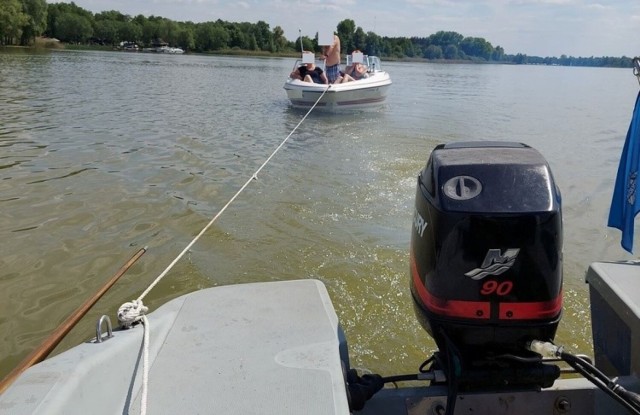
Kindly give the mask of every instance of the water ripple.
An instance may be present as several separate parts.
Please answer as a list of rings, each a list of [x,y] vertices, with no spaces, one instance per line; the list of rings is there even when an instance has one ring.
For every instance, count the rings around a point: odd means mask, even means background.
[[[448,65],[387,63],[394,80],[387,106],[372,113],[311,115],[231,207],[147,299],[152,307],[180,294],[206,286],[298,278],[318,278],[325,282],[347,333],[354,363],[382,373],[411,372],[435,346],[414,319],[408,288],[408,247],[416,177],[435,144],[457,140],[491,139],[527,142],[547,156],[564,195],[566,316],[558,336],[581,349],[590,347],[586,320],[587,296],[583,276],[587,265],[594,259],[620,259],[618,234],[603,231],[611,187],[634,99],[631,75],[617,70],[489,65]],[[66,341],[67,347],[89,337],[98,314],[110,313],[148,285],[238,190],[300,121],[302,114],[289,108],[282,86],[292,60],[56,51],[0,53],[0,235],[5,243],[0,245],[0,327],[0,376],[101,285],[140,246],[150,246],[148,253],[108,294]]]

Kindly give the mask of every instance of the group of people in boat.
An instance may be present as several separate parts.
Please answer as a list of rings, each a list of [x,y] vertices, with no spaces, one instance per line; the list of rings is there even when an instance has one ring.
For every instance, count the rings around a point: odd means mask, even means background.
[[[359,80],[368,77],[367,68],[363,63],[357,62],[348,65],[342,72],[340,69],[340,41],[337,35],[334,35],[333,45],[322,46],[323,57],[325,60],[325,69],[324,71],[313,62],[303,64],[290,73],[291,79],[297,79],[302,81],[323,84],[337,84]]]

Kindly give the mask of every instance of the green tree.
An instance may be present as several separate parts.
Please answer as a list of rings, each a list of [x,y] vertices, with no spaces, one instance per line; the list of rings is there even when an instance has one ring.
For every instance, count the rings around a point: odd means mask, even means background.
[[[469,56],[478,57],[486,60],[490,60],[493,52],[493,46],[483,38],[471,37],[466,37],[460,44],[460,48],[465,54]]]
[[[353,38],[354,45],[354,49],[361,50],[359,51],[363,51],[366,49],[367,43],[367,35],[361,27],[358,27],[355,32]],[[343,51],[346,53],[350,53],[354,50],[349,50],[347,49]]]
[[[279,52],[284,51],[288,48],[288,42],[284,35],[284,31],[279,25],[273,28],[272,36],[275,47],[275,52]]]
[[[114,45],[120,41],[118,26],[118,22],[114,20],[99,20],[95,22],[94,31],[94,36],[106,44]]]
[[[211,42],[212,40],[212,50],[219,50],[224,49],[228,47],[228,43],[229,37],[224,27],[218,25],[214,25],[213,30],[212,37]]]
[[[498,46],[497,45],[494,49],[491,59],[498,62],[503,61],[505,54],[504,50],[502,47]]]
[[[259,21],[254,25],[252,25],[251,33],[252,33],[256,43],[257,48],[261,50],[269,50],[273,39],[269,24],[263,21]]]
[[[424,56],[425,58],[430,59],[442,59],[443,57],[443,52],[441,47],[436,45],[430,45],[425,49]]]
[[[261,49],[259,48],[257,40],[254,34],[250,34],[247,38],[248,41],[245,47],[245,49],[250,50],[257,50]]]
[[[150,16],[144,23],[142,27],[142,34],[143,42],[148,45],[158,41],[163,41],[172,44],[176,43],[177,29],[177,24],[169,19],[157,16]]]
[[[22,10],[22,5],[20,0],[0,0],[0,45],[5,44],[13,44],[17,39],[21,38],[23,28],[27,23],[29,18]]]
[[[301,52],[301,48],[306,51],[316,51],[317,41],[306,36],[302,36],[302,40],[299,36],[295,41],[294,44],[294,49]],[[301,47],[301,43],[302,41],[302,45]]]
[[[206,22],[208,23],[198,24],[195,34],[196,49],[200,51],[211,51],[224,49],[228,47],[229,35],[223,26],[212,22]]]
[[[176,45],[178,41],[179,28],[176,22],[168,19],[163,18],[158,21],[158,37],[166,41],[171,45]]]
[[[64,13],[57,18],[57,33],[60,40],[64,42],[86,43],[93,35],[93,29],[90,20],[83,16],[72,13]]]
[[[407,38],[401,38],[403,39],[399,42],[399,46],[402,48],[404,56],[412,57],[416,56],[413,43]]]
[[[528,63],[528,58],[526,54],[523,54],[519,53],[514,57],[513,62],[517,64],[524,64]]]
[[[380,56],[382,53],[382,42],[383,44],[382,38],[373,32],[368,32],[367,35],[364,49],[362,49],[365,53],[369,55]]]
[[[208,22],[197,25],[195,35],[196,50],[200,52],[208,51],[213,50],[213,38],[215,34],[215,26],[213,22]]]
[[[47,4],[45,0],[22,0],[23,11],[28,17],[28,18],[22,29],[21,40],[21,45],[27,45],[34,41],[36,37],[41,35],[45,31],[47,22]]]
[[[64,14],[71,13],[85,18],[92,24],[95,18],[91,12],[82,8],[72,2],[70,3],[52,3],[48,5],[47,12],[47,26],[44,33],[50,37],[60,38],[57,32],[58,28],[58,18]]]
[[[159,38],[159,26],[156,20],[144,19],[142,26],[142,40],[145,45],[151,45],[155,39]]]
[[[195,49],[195,42],[194,29],[189,26],[183,26],[178,34],[178,38],[177,43],[182,49],[186,50],[190,50]]]
[[[236,48],[245,49],[247,46],[248,42],[246,34],[244,33],[238,25],[232,24],[227,24],[223,26],[227,32],[228,40],[228,47],[232,48]]]
[[[391,46],[391,49],[389,53],[391,57],[397,58],[401,58],[405,55],[404,54],[401,44],[396,43]]]
[[[443,54],[445,59],[451,60],[458,59],[459,57],[459,52],[457,46],[453,45],[454,44],[450,44],[445,47]]]
[[[132,22],[138,24],[142,29],[144,26],[148,21],[147,17],[141,14],[136,16],[132,19]]]
[[[340,39],[341,45],[341,49],[342,53],[347,53],[352,50],[356,49],[354,39],[356,29],[356,25],[354,21],[350,19],[345,19],[338,23],[337,28],[337,34]]]
[[[458,49],[460,44],[464,38],[464,36],[456,32],[448,31],[439,31],[434,34],[430,35],[428,39],[429,44],[439,46],[444,49],[449,45],[455,45]]]
[[[121,22],[118,29],[119,37],[119,41],[131,41],[136,42],[141,40],[142,36],[142,29],[140,25],[134,21],[129,21],[125,22]]]
[[[94,19],[96,22],[106,20],[111,21],[126,22],[131,20],[130,16],[125,15],[120,12],[115,10],[105,11],[95,14]]]

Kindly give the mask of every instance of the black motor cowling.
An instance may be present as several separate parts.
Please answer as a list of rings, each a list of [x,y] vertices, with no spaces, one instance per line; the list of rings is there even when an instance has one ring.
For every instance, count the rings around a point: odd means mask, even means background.
[[[506,354],[524,355],[526,342],[533,339],[553,340],[561,316],[562,302],[562,238],[561,197],[547,162],[538,151],[524,144],[507,142],[462,142],[436,146],[418,180],[411,244],[411,290],[418,319],[433,338],[441,351],[456,354],[467,367],[474,361]]]

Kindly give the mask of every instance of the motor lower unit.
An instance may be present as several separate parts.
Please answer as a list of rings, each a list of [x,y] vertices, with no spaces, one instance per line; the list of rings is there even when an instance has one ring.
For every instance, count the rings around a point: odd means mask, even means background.
[[[526,343],[534,339],[548,341],[553,340],[561,316],[562,304],[562,232],[561,197],[547,162],[538,151],[524,144],[508,142],[462,142],[436,145],[418,178],[411,244],[411,290],[418,320],[435,340],[442,357],[441,364],[449,377],[455,377],[462,388],[473,389],[488,387],[520,385],[542,387],[550,386],[559,375],[559,368],[537,362],[526,349]]]

